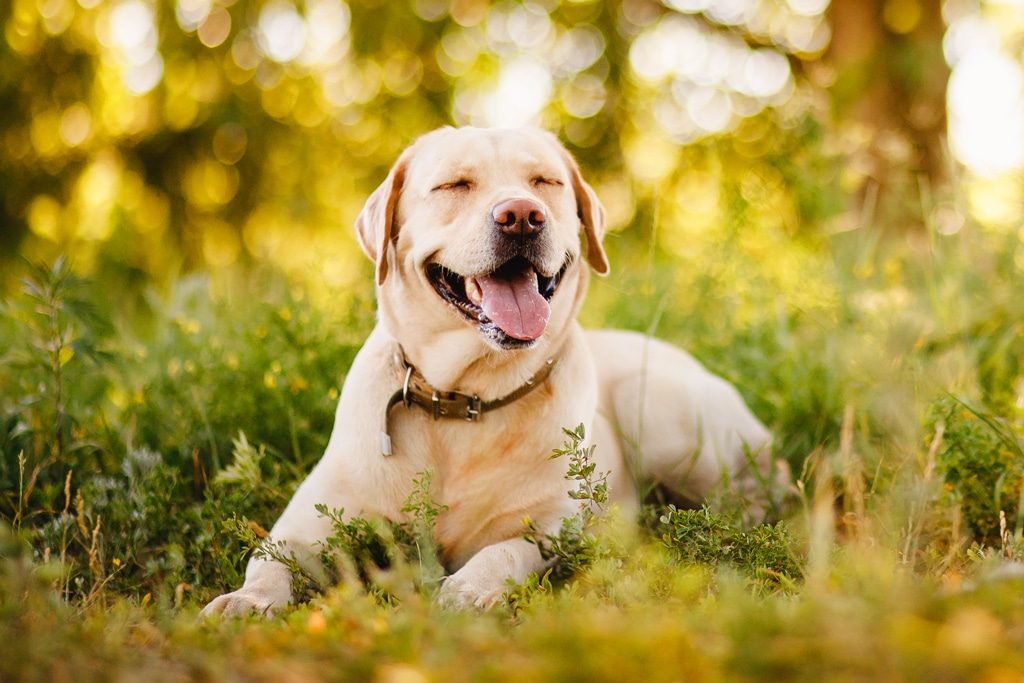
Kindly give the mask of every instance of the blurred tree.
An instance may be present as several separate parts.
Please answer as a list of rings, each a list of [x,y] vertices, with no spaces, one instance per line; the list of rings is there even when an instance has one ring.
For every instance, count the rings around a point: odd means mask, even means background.
[[[833,113],[839,126],[839,135],[849,142],[855,177],[849,178],[870,210],[875,209],[885,226],[923,226],[920,179],[934,189],[949,181],[950,160],[946,140],[946,111],[945,94],[949,71],[941,48],[945,28],[938,0],[832,0],[828,13],[833,35],[824,60]]]

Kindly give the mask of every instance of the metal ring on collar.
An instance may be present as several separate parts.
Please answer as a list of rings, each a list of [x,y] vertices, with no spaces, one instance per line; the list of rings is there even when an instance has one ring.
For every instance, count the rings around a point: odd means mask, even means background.
[[[409,392],[410,381],[413,371],[413,367],[408,364],[402,390],[402,401],[407,408],[411,405],[411,398]]]

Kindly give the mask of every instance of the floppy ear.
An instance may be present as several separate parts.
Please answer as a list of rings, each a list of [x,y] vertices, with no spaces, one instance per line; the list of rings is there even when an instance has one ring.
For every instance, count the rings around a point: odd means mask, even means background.
[[[378,285],[384,282],[389,269],[388,256],[391,243],[397,231],[395,220],[398,201],[404,182],[408,159],[407,155],[403,154],[389,172],[385,179],[368,198],[355,223],[357,237],[361,247],[368,257],[376,263],[376,277]]]
[[[592,187],[584,181],[577,163],[566,150],[565,155],[577,204],[577,210],[587,241],[586,258],[595,272],[601,275],[607,275],[610,269],[606,254],[602,245],[605,228],[604,210]]]

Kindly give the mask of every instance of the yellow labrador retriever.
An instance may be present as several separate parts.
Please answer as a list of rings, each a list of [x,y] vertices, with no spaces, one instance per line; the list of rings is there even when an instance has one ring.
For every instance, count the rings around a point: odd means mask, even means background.
[[[552,134],[534,129],[443,128],[424,135],[402,154],[356,220],[359,243],[375,264],[380,319],[347,374],[327,451],[296,493],[270,533],[302,562],[314,562],[317,542],[327,537],[330,524],[313,509],[318,502],[353,516],[378,515],[397,521],[417,474],[432,468],[435,500],[448,508],[436,520],[435,536],[450,574],[442,585],[441,600],[456,606],[490,606],[505,592],[509,578],[517,582],[545,566],[537,547],[522,538],[524,517],[553,533],[577,505],[567,494],[566,463],[549,456],[565,440],[561,428],[584,424],[600,471],[608,471],[612,500],[629,511],[638,506],[634,477],[654,480],[694,501],[702,499],[723,481],[760,507],[765,501],[762,483],[770,469],[770,435],[733,388],[681,350],[632,332],[583,330],[575,319],[588,285],[588,266],[603,275],[610,269],[602,245],[603,209],[572,158]],[[291,602],[289,570],[271,559],[251,559],[242,588],[211,601],[204,613],[271,612]]]

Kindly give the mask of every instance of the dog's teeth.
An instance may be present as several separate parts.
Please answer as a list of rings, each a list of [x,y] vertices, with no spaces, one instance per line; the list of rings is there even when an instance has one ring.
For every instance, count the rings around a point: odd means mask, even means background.
[[[483,298],[483,293],[482,289],[474,277],[466,280],[465,288],[468,299],[475,304],[479,305]]]

